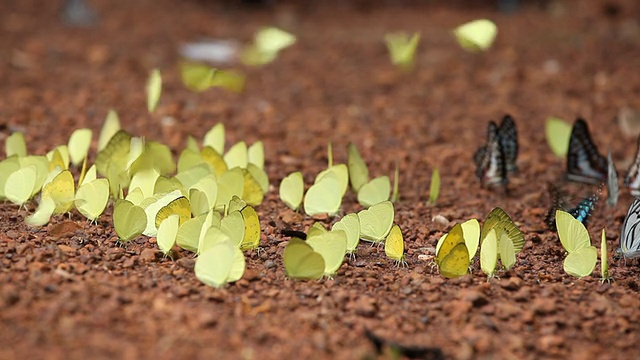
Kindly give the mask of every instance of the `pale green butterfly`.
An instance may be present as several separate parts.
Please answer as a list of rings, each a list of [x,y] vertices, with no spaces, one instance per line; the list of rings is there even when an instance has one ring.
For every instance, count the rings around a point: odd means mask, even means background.
[[[244,238],[245,232],[245,226],[244,219],[240,211],[236,210],[226,215],[221,221],[220,228],[231,240],[235,245],[239,247],[242,242]]]
[[[352,254],[356,252],[360,239],[360,220],[357,214],[353,213],[346,215],[339,221],[333,225],[332,230],[342,230],[346,233],[347,237],[347,253]]]
[[[153,169],[147,169],[136,172],[131,178],[129,185],[129,188],[133,189],[138,188],[141,190],[145,198],[153,196],[156,183],[160,175],[156,170],[152,168]]]
[[[224,152],[225,142],[225,129],[224,124],[218,123],[211,128],[205,135],[203,139],[203,147],[209,146],[214,149],[217,153],[221,154]]]
[[[214,241],[221,238],[221,236],[228,238],[228,236],[220,231],[222,235],[215,233],[209,234],[209,230],[216,227],[219,231],[221,224],[221,217],[219,213],[213,210],[207,214],[203,223],[199,234],[196,253],[199,254],[201,253]]]
[[[35,213],[28,216],[25,220],[26,223],[31,226],[42,226],[48,223],[55,209],[55,203],[52,199],[48,198],[41,199],[41,201]]]
[[[389,201],[384,201],[374,205],[367,209],[361,211],[357,214],[360,222],[360,236],[362,240],[373,242],[381,242],[385,240],[390,231],[393,224],[394,216],[394,209],[393,204]]]
[[[264,151],[264,146],[262,141],[258,141],[250,145],[248,149],[248,163],[256,165],[260,169],[264,169],[265,156]]]
[[[109,184],[107,179],[101,178],[100,179],[96,179],[79,187],[75,195],[74,203],[77,210],[89,220],[94,221],[103,213],[107,205],[109,198]]]
[[[290,174],[283,179],[279,187],[279,195],[281,200],[290,208],[294,210],[298,209],[303,199],[304,185],[302,173],[298,171]]]
[[[310,216],[326,213],[331,216],[338,214],[342,201],[342,184],[336,173],[331,172],[324,175],[320,180],[309,188],[304,198],[304,209],[306,214]]]
[[[601,237],[601,248],[600,252],[601,264],[601,281],[602,283],[606,282],[610,282],[613,278],[609,276],[608,267],[608,255],[607,244],[605,230],[603,227]]]
[[[497,33],[497,26],[492,21],[485,19],[480,19],[478,20],[474,20],[459,26],[453,31],[456,38],[460,46],[466,50],[471,52],[484,51],[488,50],[492,45]]]
[[[159,248],[165,255],[169,253],[172,249],[176,241],[177,233],[179,229],[179,215],[173,214],[163,220],[158,228],[158,231],[156,240]]]
[[[564,249],[569,253],[574,252],[581,248],[591,246],[591,243],[589,235],[584,225],[570,214],[564,211],[556,210],[556,225],[559,238]]]
[[[308,237],[306,242],[318,253],[323,257],[325,265],[324,275],[332,278],[343,263],[347,248],[347,236],[345,232],[341,230],[336,230]]]
[[[228,151],[224,154],[223,158],[229,169],[233,169],[235,167],[246,168],[248,163],[248,149],[246,144],[244,141],[240,141],[230,147]]]
[[[162,80],[160,70],[156,68],[151,71],[149,77],[147,81],[146,89],[147,97],[147,104],[148,112],[150,113],[154,112],[158,104],[161,95],[162,87]]]
[[[339,187],[342,198],[345,194],[349,184],[349,175],[347,166],[344,164],[337,164],[333,165],[329,165],[328,168],[320,172],[316,177],[313,184],[316,184],[329,174],[333,174],[337,178],[339,182]]]
[[[352,189],[357,193],[363,185],[369,182],[369,173],[368,168],[366,164],[362,158],[355,144],[351,143],[348,146],[348,160],[349,180],[351,184]]]
[[[68,143],[69,154],[71,163],[75,166],[78,166],[86,157],[88,153],[91,143],[92,137],[92,130],[87,128],[75,130],[70,137]]]
[[[245,178],[242,169],[238,168],[235,168],[227,171],[217,178],[218,190],[218,194],[216,200],[216,209],[222,209],[227,206],[227,205],[234,195],[242,197],[245,186]]]
[[[21,165],[19,161],[17,156],[14,156],[1,161],[0,162],[0,199],[6,199],[5,191],[5,185],[7,180],[10,175],[21,168]]]
[[[431,181],[430,182],[429,203],[433,205],[435,205],[439,196],[440,190],[440,176],[438,168],[435,168],[432,173]]]
[[[360,204],[365,207],[369,207],[376,204],[389,199],[391,189],[391,185],[389,177],[385,175],[375,178],[361,187],[357,194],[357,199]]]
[[[284,259],[283,259],[285,270],[288,277],[296,279],[311,280],[316,280],[321,278],[325,271],[325,265],[324,258],[303,240],[296,238],[291,238],[284,250]]]
[[[119,118],[115,110],[110,109],[105,119],[99,135],[97,150],[99,152],[103,150],[107,145],[112,137],[121,129]]]
[[[385,40],[392,64],[397,66],[405,70],[409,70],[413,65],[416,51],[420,38],[420,33],[415,33],[411,36],[402,32],[392,33],[385,34]]]
[[[482,271],[490,278],[495,276],[495,270],[497,265],[498,255],[498,241],[495,229],[491,229],[484,239],[483,239],[480,251],[480,263]]]
[[[249,163],[246,170],[249,172],[254,179],[259,185],[263,193],[263,195],[268,193],[269,189],[269,179],[267,174],[264,169],[259,168],[258,166],[252,163]]]
[[[554,117],[550,117],[546,120],[545,127],[546,140],[553,153],[558,157],[563,158],[567,156],[569,145],[572,129],[572,125],[561,119]]]
[[[183,85],[188,89],[195,92],[202,92],[210,88],[214,75],[217,70],[207,65],[187,62],[180,63],[180,74]]]
[[[5,143],[5,153],[7,158],[12,157],[10,156],[16,155],[19,157],[23,157],[27,155],[27,150],[25,138],[24,134],[21,132],[15,132],[8,136]]]
[[[188,220],[181,225],[178,230],[176,237],[176,241],[177,245],[188,251],[197,252],[201,231],[208,214],[203,214]]]
[[[581,278],[590,275],[595,268],[598,256],[596,246],[589,246],[580,248],[573,252],[568,254],[564,261],[563,266],[565,272],[573,276]]]
[[[234,282],[241,279],[245,270],[245,260],[243,252],[229,240],[225,240],[217,242],[200,254],[196,260],[194,271],[197,278],[206,285],[219,288],[230,282]]]
[[[126,242],[142,234],[147,224],[147,217],[144,210],[140,207],[133,204],[126,200],[117,200],[113,212],[113,222],[115,230],[121,242]]]

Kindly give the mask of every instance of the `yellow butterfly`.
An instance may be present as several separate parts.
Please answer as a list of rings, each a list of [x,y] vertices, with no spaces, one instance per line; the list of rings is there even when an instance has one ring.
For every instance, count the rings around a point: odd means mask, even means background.
[[[469,252],[465,243],[463,233],[462,227],[460,224],[456,224],[447,235],[443,243],[437,252],[436,257],[436,263],[439,267],[442,275],[448,278],[454,278],[459,277],[468,273],[468,268],[470,263],[469,256]]]

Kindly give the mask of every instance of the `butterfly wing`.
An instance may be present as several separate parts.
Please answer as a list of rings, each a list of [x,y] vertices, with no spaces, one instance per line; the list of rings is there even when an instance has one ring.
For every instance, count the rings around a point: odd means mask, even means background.
[[[571,134],[567,159],[567,178],[572,181],[596,184],[607,180],[607,159],[599,153],[596,146],[592,140],[586,122],[582,118],[578,118],[574,124]]]
[[[508,181],[506,173],[506,167],[504,154],[498,133],[498,128],[496,124],[491,121],[488,126],[488,130],[487,143],[484,147],[479,149],[474,156],[474,160],[476,164],[476,175],[484,185],[506,185]]]
[[[513,118],[509,115],[505,115],[499,128],[498,131],[499,140],[503,151],[505,164],[507,172],[517,172],[518,168],[516,163],[518,152],[517,129]]]
[[[638,227],[640,223],[640,199],[636,198],[629,208],[621,230],[620,246],[620,250],[625,258],[634,258],[640,256],[640,228]]]

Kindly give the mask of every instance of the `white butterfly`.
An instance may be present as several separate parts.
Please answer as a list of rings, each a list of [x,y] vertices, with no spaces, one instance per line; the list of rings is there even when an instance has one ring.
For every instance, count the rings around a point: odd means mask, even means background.
[[[640,199],[636,198],[629,208],[621,230],[620,244],[620,248],[616,250],[616,252],[626,258],[630,259],[640,257]]]

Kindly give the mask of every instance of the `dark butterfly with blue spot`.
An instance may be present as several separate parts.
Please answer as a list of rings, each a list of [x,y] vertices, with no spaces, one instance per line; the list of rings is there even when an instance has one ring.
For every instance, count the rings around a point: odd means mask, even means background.
[[[592,184],[596,184],[601,183],[607,180],[608,170],[607,159],[599,153],[596,146],[592,140],[586,123],[584,119],[578,118],[574,124],[571,133],[567,158],[567,171],[566,175],[568,180]]]
[[[568,211],[573,217],[581,222],[586,226],[588,225],[588,222],[592,212],[596,205],[598,200],[598,195],[594,194],[583,199],[575,208]]]
[[[492,121],[489,122],[487,130],[487,143],[476,151],[473,158],[476,165],[476,175],[484,185],[506,185],[508,181],[507,173],[517,171],[516,161],[518,152],[517,131],[515,124],[511,116],[507,115],[503,119],[502,123],[499,128],[496,123]]]
[[[557,230],[556,226],[555,217],[556,210],[560,210],[568,212],[575,218],[587,226],[591,214],[597,203],[598,198],[598,194],[593,194],[585,198],[574,208],[568,208],[568,198],[566,194],[562,192],[556,187],[550,183],[548,185],[548,189],[551,201],[551,204],[545,218],[545,222],[550,230],[555,231]]]
[[[631,194],[636,197],[640,196],[640,135],[637,144],[637,149],[635,159],[633,163],[630,166],[625,176],[624,182],[624,186],[630,189]]]

